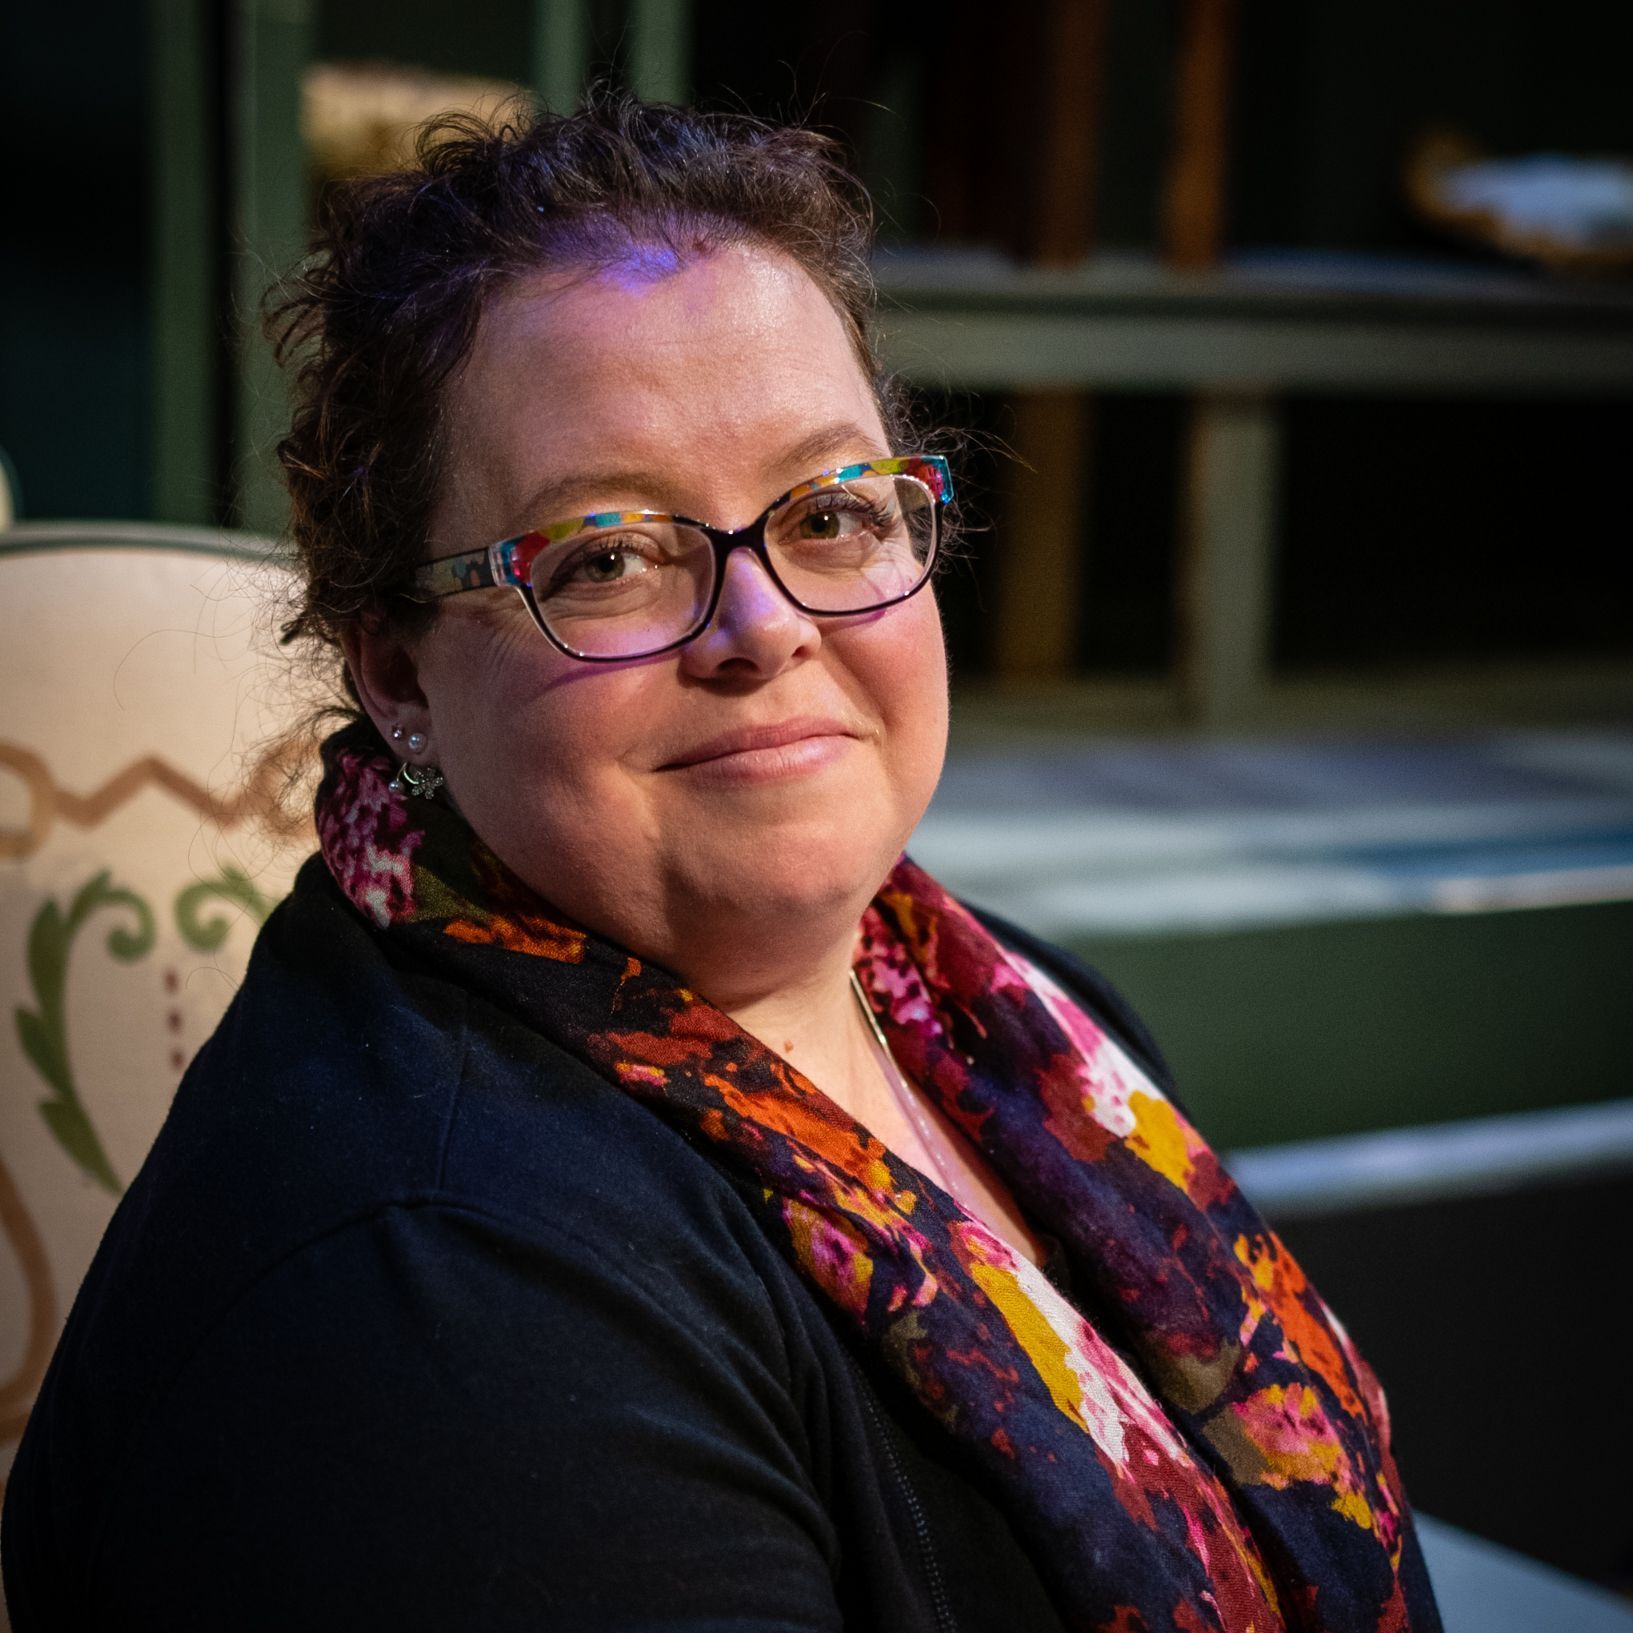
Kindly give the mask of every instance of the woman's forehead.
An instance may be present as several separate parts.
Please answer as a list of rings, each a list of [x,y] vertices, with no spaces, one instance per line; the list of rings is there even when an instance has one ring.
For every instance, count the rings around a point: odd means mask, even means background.
[[[829,298],[800,266],[778,252],[745,244],[682,255],[667,246],[633,246],[613,260],[587,269],[544,269],[519,276],[497,291],[484,307],[468,368],[487,373],[508,368],[525,358],[528,368],[588,377],[606,368],[617,375],[633,372],[661,374],[668,367],[696,366],[699,353],[715,353],[723,363],[736,354],[756,362],[781,350],[806,349],[818,366],[830,342],[849,350],[849,333]]]
[[[453,383],[448,497],[461,510],[484,512],[483,523],[502,527],[516,514],[538,523],[533,496],[582,472],[649,472],[668,489],[709,465],[730,464],[746,482],[801,478],[805,469],[788,471],[785,454],[848,422],[860,433],[856,457],[883,451],[884,434],[872,390],[858,363],[845,325],[823,292],[796,264],[773,252],[733,246],[666,268],[631,258],[590,273],[541,273],[520,279],[489,303],[468,363]],[[679,505],[680,495],[601,492],[599,501],[628,498]],[[826,437],[838,455],[845,439]]]

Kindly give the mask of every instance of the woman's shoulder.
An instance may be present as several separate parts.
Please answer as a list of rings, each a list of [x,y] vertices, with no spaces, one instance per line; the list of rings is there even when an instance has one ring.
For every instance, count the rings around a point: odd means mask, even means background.
[[[556,1045],[455,985],[407,960],[310,869],[264,927],[244,982],[222,1024],[185,1076],[165,1125],[108,1229],[65,1333],[59,1384],[118,1379],[104,1398],[113,1416],[169,1389],[203,1355],[260,1324],[268,1342],[301,1345],[327,1318],[329,1290],[337,1288],[344,1318],[358,1333],[399,1320],[405,1287],[425,1291],[417,1315],[436,1328],[439,1302],[464,1287],[493,1299],[486,1325],[541,1311],[568,1281],[603,1306],[665,1304],[677,1320],[706,1328],[764,1306],[763,1278],[782,1273],[733,1186],[675,1131]],[[446,1314],[456,1325],[467,1316],[456,1299]],[[755,1334],[776,1345],[775,1327],[762,1324]]]
[[[648,1196],[649,1225],[633,1210],[586,1212],[582,1185],[534,1208],[444,1190],[383,1201],[261,1264],[178,1345],[149,1315],[95,1364],[48,1386],[42,1440],[31,1431],[14,1474],[37,1594],[86,1594],[89,1624],[118,1603],[123,1626],[161,1626],[182,1581],[187,1605],[241,1627],[285,1626],[341,1590],[357,1627],[476,1618],[490,1628],[549,1625],[660,1624],[673,1590],[739,1626],[777,1626],[776,1592],[794,1594],[793,1627],[828,1628],[836,1552],[833,1526],[811,1477],[800,1359],[755,1277],[737,1272],[706,1220]],[[129,1385],[157,1350],[167,1363],[137,1396]],[[765,1570],[733,1571],[738,1548],[751,1548]],[[631,1550],[657,1573],[627,1569]]]
[[[380,1209],[402,1206],[509,1222],[518,1234],[534,1228],[554,1239],[567,1219],[582,1236],[641,1241],[657,1231],[657,1220],[696,1219],[695,1246],[717,1252],[737,1194],[712,1165],[673,1130],[579,1059],[487,1000],[400,954],[391,937],[368,926],[323,873],[310,866],[260,937],[246,980],[222,1026],[185,1080],[151,1165],[162,1179],[184,1166],[196,1182],[205,1168],[237,1170],[232,1206],[243,1209],[245,1185],[258,1194],[252,1211],[268,1219],[287,1214],[285,1230],[315,1235]]]
[[[408,965],[321,881],[308,878],[269,921],[231,1012],[188,1076],[161,1137],[117,1213],[71,1319],[15,1473],[23,1530],[67,1515],[62,1535],[36,1537],[41,1560],[86,1563],[86,1542],[109,1581],[149,1580],[170,1544],[133,1516],[180,1513],[221,1552],[222,1593],[236,1569],[253,1576],[265,1563],[250,1539],[301,1511],[315,1569],[334,1567],[365,1518],[343,1492],[314,1485],[326,1467],[404,1529],[371,1555],[411,1571],[416,1548],[436,1559],[438,1530],[536,1561],[521,1515],[552,1516],[589,1560],[597,1541],[593,1514],[542,1499],[537,1482],[576,1479],[592,1509],[618,1510],[630,1481],[670,1479],[669,1499],[719,1502],[711,1461],[741,1456],[775,1499],[754,1512],[767,1546],[826,1569],[831,1535],[805,1473],[804,1397],[814,1386],[805,1301],[733,1185],[673,1130],[573,1058],[492,1008]],[[588,1593],[608,1562],[598,1554],[581,1584]]]

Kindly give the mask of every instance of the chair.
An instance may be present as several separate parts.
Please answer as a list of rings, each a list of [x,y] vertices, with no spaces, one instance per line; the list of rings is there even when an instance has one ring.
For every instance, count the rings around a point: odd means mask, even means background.
[[[9,629],[0,664],[0,983],[12,1021],[0,1039],[0,1477],[4,1477],[63,1320],[123,1188],[141,1163],[188,1060],[216,1024],[242,974],[254,934],[313,841],[294,778],[310,691],[292,683],[270,635],[294,579],[262,540],[201,530],[60,522],[0,529],[0,590]]]

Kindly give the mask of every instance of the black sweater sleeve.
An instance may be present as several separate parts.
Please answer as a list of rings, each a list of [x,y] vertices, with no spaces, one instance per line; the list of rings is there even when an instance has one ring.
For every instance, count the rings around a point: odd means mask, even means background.
[[[811,1633],[838,1628],[833,1529],[806,1476],[806,1454],[766,1309],[734,1306],[716,1278],[683,1282],[636,1253],[624,1264],[566,1229],[437,1202],[386,1207],[307,1246],[263,1276],[202,1344],[147,1419],[116,1474],[95,1559],[96,1598],[120,1627],[438,1629],[738,1630],[742,1633]]]

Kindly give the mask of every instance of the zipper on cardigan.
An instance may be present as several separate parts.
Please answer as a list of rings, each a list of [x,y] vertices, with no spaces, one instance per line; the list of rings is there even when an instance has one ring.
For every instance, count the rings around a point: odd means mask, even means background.
[[[883,1446],[892,1474],[905,1499],[918,1543],[922,1567],[928,1585],[937,1627],[940,1633],[957,1633],[940,1566],[935,1554],[928,1523],[918,1496],[908,1479],[896,1447],[893,1427],[886,1418],[876,1400],[870,1384],[858,1368],[862,1397]]]

